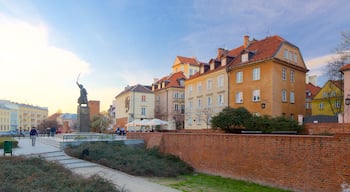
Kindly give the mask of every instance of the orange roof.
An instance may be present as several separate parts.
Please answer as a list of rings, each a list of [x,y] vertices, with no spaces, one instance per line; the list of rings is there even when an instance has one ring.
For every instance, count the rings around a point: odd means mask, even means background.
[[[345,71],[350,70],[350,64],[346,64],[348,65],[343,65],[345,66],[341,67],[339,71]]]
[[[186,78],[183,72],[181,71],[174,73],[164,77],[157,81],[156,84],[160,84],[165,81],[168,82],[165,87],[166,88],[162,88],[162,89],[173,88],[183,88],[183,86],[181,86],[179,81],[180,79],[184,79],[185,80]],[[157,88],[156,91],[158,90]]]
[[[195,58],[190,58],[181,56],[177,56],[177,57],[181,63],[188,63],[194,65],[199,65],[199,64]]]
[[[322,89],[318,86],[316,86],[311,83],[307,83],[309,84],[306,84],[306,89],[308,92],[309,90],[311,94],[310,96],[306,96],[312,98]]]
[[[250,63],[255,61],[273,58],[276,53],[280,47],[282,43],[288,43],[293,46],[295,45],[293,45],[278,35],[267,37],[265,39],[261,40],[255,40],[251,41],[245,50],[243,46],[233,49],[229,51],[229,55],[235,56],[235,59],[230,63],[230,67],[237,66],[243,64]],[[250,52],[254,53],[252,57],[247,62],[243,63],[241,63],[241,57],[238,56],[245,52]]]

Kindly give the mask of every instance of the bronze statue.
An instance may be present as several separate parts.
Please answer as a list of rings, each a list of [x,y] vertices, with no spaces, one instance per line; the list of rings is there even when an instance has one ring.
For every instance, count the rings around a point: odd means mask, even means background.
[[[80,89],[80,98],[79,96],[78,101],[79,105],[84,104],[88,104],[87,93],[86,89],[82,86],[84,85],[78,83],[78,81],[80,74],[79,75],[77,79],[76,83]]]

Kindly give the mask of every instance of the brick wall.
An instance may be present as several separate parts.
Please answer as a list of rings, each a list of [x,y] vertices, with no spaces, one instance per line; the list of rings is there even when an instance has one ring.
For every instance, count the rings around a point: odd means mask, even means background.
[[[198,171],[238,179],[246,180],[296,191],[330,192],[341,191],[341,186],[350,184],[350,135],[320,136],[275,135],[250,135],[236,134],[180,133],[128,133],[128,137],[137,138],[143,138],[149,147],[159,145],[161,151],[167,153],[176,155],[193,166]]]
[[[308,124],[304,124],[305,132],[307,134],[313,135],[316,134],[323,134],[327,133],[332,134],[338,134],[336,133],[343,134],[349,134],[350,132],[350,123],[306,123]]]

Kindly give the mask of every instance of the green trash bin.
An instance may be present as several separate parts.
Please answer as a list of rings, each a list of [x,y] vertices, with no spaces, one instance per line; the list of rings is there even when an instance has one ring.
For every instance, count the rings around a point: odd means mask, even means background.
[[[13,142],[8,140],[7,140],[5,141],[4,142],[4,157],[6,153],[10,153],[12,157],[12,146]]]

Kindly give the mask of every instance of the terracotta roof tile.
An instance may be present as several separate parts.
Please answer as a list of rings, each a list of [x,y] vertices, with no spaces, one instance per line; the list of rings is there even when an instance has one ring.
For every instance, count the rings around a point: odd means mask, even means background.
[[[307,95],[308,98],[312,98],[322,89],[318,86],[316,86],[311,83],[307,83],[309,84],[306,84],[306,90],[309,91],[310,91],[311,95],[309,96]]]
[[[167,76],[162,77],[161,79],[156,82],[156,84],[161,84],[165,81],[169,82],[164,86],[166,87],[161,89],[173,88],[183,88],[183,86],[181,86],[179,81],[180,79],[184,79],[185,80],[186,78],[183,72],[182,71],[178,71],[180,72],[173,73]],[[160,89],[156,89],[156,91],[158,90],[162,90]]]
[[[181,56],[177,56],[177,57],[180,61],[182,63],[188,63],[193,65],[197,65],[198,67],[199,64],[195,58],[190,58]]]
[[[244,49],[244,47],[243,46],[233,49],[229,51],[230,55],[236,56],[234,60],[230,63],[230,67],[237,66],[239,65],[261,60],[268,59],[274,57],[274,56],[278,50],[280,48],[281,44],[285,42],[291,44],[282,38],[282,37],[276,35],[274,36],[266,37],[265,39],[261,40],[254,40],[249,43],[248,47]],[[245,63],[241,63],[241,59],[240,55],[245,52],[250,52],[254,53],[250,59]]]
[[[343,67],[341,67],[339,71],[345,71],[350,70],[350,64],[348,64],[344,65]]]

